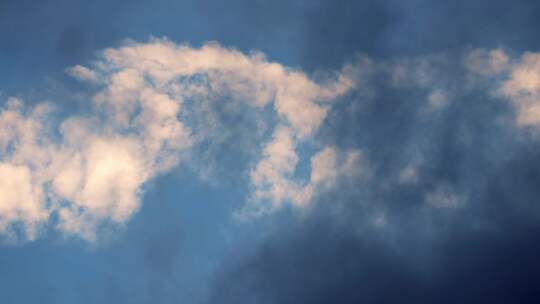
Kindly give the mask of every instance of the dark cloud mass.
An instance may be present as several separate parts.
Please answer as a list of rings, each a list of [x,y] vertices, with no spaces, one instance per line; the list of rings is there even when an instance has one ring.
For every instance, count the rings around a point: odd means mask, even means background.
[[[525,132],[497,123],[497,117],[504,117],[512,111],[496,98],[479,97],[475,92],[461,93],[454,104],[434,118],[418,119],[420,94],[399,94],[388,87],[377,90],[380,94],[369,101],[360,97],[351,102],[363,104],[357,113],[346,106],[330,116],[327,126],[322,131],[325,139],[337,145],[361,147],[374,167],[371,182],[359,181],[342,184],[338,191],[321,197],[309,215],[288,221],[252,251],[235,257],[220,270],[209,303],[531,303],[539,296],[536,282],[540,275],[540,267],[536,261],[540,250],[539,240],[540,188],[539,144]],[[466,202],[455,208],[436,208],[426,205],[425,196],[442,184],[465,195]],[[403,185],[398,180],[399,172],[407,163],[416,160],[420,154],[423,161],[414,185]],[[376,218],[382,215],[384,220],[377,225]]]
[[[315,207],[304,216],[286,222],[251,252],[231,258],[234,262],[223,266],[216,277],[209,303],[533,303],[540,297],[536,282],[540,276],[540,267],[536,261],[539,253],[540,179],[539,144],[537,135],[512,125],[515,113],[508,101],[487,92],[494,88],[482,86],[470,87],[460,57],[468,47],[504,47],[513,51],[534,50],[538,47],[533,16],[539,12],[533,2],[520,2],[510,6],[501,2],[428,2],[417,1],[385,8],[396,16],[374,40],[375,57],[391,53],[429,59],[435,67],[436,82],[424,87],[392,84],[388,75],[374,73],[366,85],[374,92],[354,92],[332,111],[320,132],[324,142],[344,148],[360,148],[372,166],[372,179],[343,183],[336,192],[320,197]],[[456,207],[440,208],[426,205],[427,194],[442,188],[458,193],[462,201]],[[450,101],[444,110],[426,113],[426,97],[434,87],[447,90]],[[415,167],[414,183],[400,182],[400,173],[410,164]]]
[[[314,223],[297,235],[272,240],[262,246],[252,255],[224,273],[215,290],[211,303],[485,303],[533,303],[538,296],[536,285],[540,270],[536,261],[540,248],[538,244],[537,229],[523,231],[502,235],[476,231],[465,231],[455,232],[440,239],[425,239],[418,233],[406,233],[397,239],[388,240],[384,231],[364,231],[363,235],[356,235],[349,230],[326,224]]]

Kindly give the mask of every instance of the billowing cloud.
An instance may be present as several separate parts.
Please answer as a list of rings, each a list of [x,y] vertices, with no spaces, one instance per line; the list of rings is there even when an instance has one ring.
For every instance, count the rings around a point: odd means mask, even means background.
[[[123,224],[139,207],[144,184],[151,179],[178,166],[183,158],[188,158],[192,148],[205,141],[219,141],[221,130],[214,128],[218,103],[229,102],[232,111],[245,105],[254,112],[268,112],[268,120],[274,129],[273,134],[262,150],[260,159],[251,172],[252,196],[258,202],[267,201],[266,209],[274,209],[287,202],[307,204],[314,190],[305,188],[306,196],[301,198],[296,188],[311,187],[293,177],[299,159],[296,148],[310,140],[322,123],[335,98],[347,92],[355,85],[354,68],[350,65],[317,83],[302,72],[267,60],[261,53],[246,54],[211,43],[198,48],[175,44],[165,39],[154,39],[147,43],[128,42],[119,47],[105,50],[91,68],[78,65],[67,69],[68,74],[82,81],[97,85],[99,89],[93,98],[92,113],[67,117],[58,125],[54,125],[46,104],[26,108],[20,100],[10,99],[0,115],[0,146],[1,150],[0,175],[13,177],[3,178],[0,184],[0,232],[11,233],[15,223],[22,223],[27,239],[35,238],[40,227],[44,227],[53,215],[57,214],[56,227],[64,232],[92,240],[96,238],[96,232],[103,223]],[[325,166],[320,159],[314,165],[315,173]],[[329,179],[335,178],[336,172],[326,173]],[[273,111],[266,110],[271,103]],[[347,159],[349,167],[353,159]],[[264,136],[257,141],[266,141]]]
[[[512,58],[504,51],[500,49],[488,50],[481,49],[472,51],[466,59],[465,63],[471,72],[492,81],[495,88],[491,94],[503,97],[511,102],[516,112],[516,122],[518,126],[539,128],[540,124],[540,53],[526,52],[519,58]]]
[[[462,60],[466,73],[456,72],[453,56],[437,55],[376,62],[365,57],[354,63],[347,64],[338,72],[323,74],[315,81],[302,72],[268,60],[258,51],[247,54],[212,43],[196,48],[162,39],[153,39],[147,43],[127,42],[116,48],[106,49],[90,67],[78,65],[67,69],[67,73],[81,81],[94,85],[97,90],[92,99],[92,112],[66,117],[57,125],[50,113],[53,107],[45,103],[28,108],[18,99],[10,99],[0,114],[1,176],[14,176],[0,182],[1,198],[0,230],[9,235],[21,222],[26,238],[33,239],[50,221],[63,232],[94,240],[101,224],[123,224],[138,210],[145,185],[149,180],[184,163],[207,178],[208,170],[204,164],[197,164],[193,155],[201,153],[203,162],[219,152],[221,145],[232,137],[249,138],[238,150],[247,151],[245,170],[249,191],[244,208],[237,213],[241,218],[250,218],[273,212],[288,204],[303,209],[319,196],[335,189],[341,178],[369,177],[386,165],[378,162],[370,147],[343,147],[318,141],[317,134],[339,97],[354,89],[369,103],[378,98],[376,81],[384,80],[386,90],[406,92],[419,91],[423,97],[414,114],[429,114],[411,118],[426,122],[438,120],[446,109],[451,109],[455,98],[461,98],[464,90],[485,89],[485,97],[503,96],[515,107],[517,126],[539,126],[540,74],[539,54],[527,53],[515,60],[502,50],[472,50]],[[422,174],[419,159],[429,169],[429,151],[418,145],[412,157],[397,165],[393,179],[379,181],[380,189],[389,189],[396,180],[402,186],[417,187]],[[464,204],[466,195],[457,187],[450,187],[446,180],[434,181],[422,193],[424,203],[433,207],[458,207]],[[239,113],[243,111],[255,119],[255,127],[224,120],[223,113]],[[489,81],[489,87],[470,87],[471,76]],[[298,166],[307,162],[308,173],[299,173]],[[349,111],[362,111],[361,105],[355,103]],[[9,191],[15,184],[20,185],[16,191]]]

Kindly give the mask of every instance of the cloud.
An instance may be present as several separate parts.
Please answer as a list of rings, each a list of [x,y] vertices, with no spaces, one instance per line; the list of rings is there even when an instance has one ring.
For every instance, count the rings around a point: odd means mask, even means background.
[[[308,141],[322,124],[333,100],[347,92],[354,86],[354,67],[350,65],[319,83],[315,82],[302,72],[267,60],[261,52],[246,54],[211,43],[198,48],[175,44],[165,39],[153,39],[146,43],[127,42],[118,48],[106,49],[90,69],[79,65],[67,69],[67,73],[81,81],[98,85],[98,90],[93,98],[92,112],[68,117],[55,126],[45,104],[27,108],[20,100],[10,99],[0,115],[1,175],[15,175],[16,180],[2,182],[0,186],[2,213],[0,224],[1,232],[7,233],[13,229],[15,223],[22,223],[28,239],[36,238],[39,227],[45,227],[52,215],[58,214],[56,226],[60,231],[92,240],[97,238],[97,230],[104,224],[123,224],[138,210],[145,182],[176,167],[201,143],[220,144],[221,130],[215,128],[216,123],[228,128],[227,124],[219,121],[218,104],[229,102],[229,111],[237,112],[246,105],[252,113],[268,112],[266,106],[272,103],[273,109],[268,120],[274,127],[274,135],[265,145],[258,163],[252,170],[251,180],[254,196],[261,200],[269,198],[275,208],[287,201],[297,202],[301,199],[291,194],[298,183],[292,176],[300,159],[295,147]],[[16,192],[8,191],[15,181],[21,185]],[[266,140],[261,133],[258,142]]]
[[[465,58],[465,62],[466,68],[474,73],[484,76],[494,76],[504,71],[508,67],[509,61],[509,57],[504,50],[500,49],[487,50],[485,49],[475,49],[470,52]]]
[[[430,192],[426,193],[425,198],[426,203],[432,206],[439,208],[453,208],[457,207],[462,204],[463,204],[464,198],[456,193],[447,185],[439,185],[436,189]]]
[[[66,73],[67,73],[71,76],[81,81],[94,82],[99,82],[100,78],[96,73],[96,72],[85,67],[80,65],[77,65],[66,69]]]
[[[506,80],[500,86],[499,93],[511,100],[515,107],[517,112],[517,123],[522,126],[540,126],[540,54],[536,53],[525,53],[516,63],[512,65]]]
[[[311,158],[311,173],[309,182],[304,188],[304,192],[309,193],[310,199],[318,191],[323,191],[333,190],[337,185],[341,178],[357,178],[361,177],[365,178],[369,177],[370,171],[368,163],[362,156],[362,151],[357,149],[342,151],[335,147],[326,146]]]
[[[251,172],[250,177],[255,189],[252,199],[245,208],[238,215],[243,218],[262,215],[279,209],[284,202],[290,202],[297,207],[306,207],[318,193],[332,190],[335,186],[338,178],[359,175],[367,175],[368,168],[364,166],[365,160],[361,159],[361,151],[353,150],[344,152],[332,147],[325,147],[314,155],[311,159],[311,171],[309,180],[298,180],[293,177],[299,158],[295,152],[294,142],[287,129],[278,129],[274,135],[272,141],[265,146],[263,158]]]
[[[442,90],[438,89],[434,89],[428,96],[429,107],[432,109],[437,110],[445,107],[448,103],[448,97],[446,93]]]
[[[34,238],[37,231],[36,224],[48,218],[48,214],[41,202],[43,194],[41,188],[32,181],[32,176],[29,168],[24,166],[18,166],[10,164],[0,164],[0,192],[2,195],[0,202],[0,229],[5,230],[7,226],[13,221],[18,220],[22,221],[27,227],[27,237]]]
[[[504,51],[500,49],[487,50],[483,49],[478,49],[471,52],[466,58],[465,64],[471,73],[479,75],[492,82],[493,91],[489,94],[502,97],[510,101],[516,112],[516,122],[518,126],[539,128],[540,124],[540,54],[532,52],[526,52],[519,58],[512,58]]]
[[[432,232],[437,237],[431,238],[426,234],[406,228],[403,234],[393,235],[384,229],[364,227],[365,233],[355,233],[354,226],[323,217],[301,226],[290,223],[260,244],[251,252],[240,257],[229,257],[229,263],[224,264],[214,279],[214,283],[207,303],[334,303],[400,303],[405,299],[420,303],[475,303],[487,301],[494,303],[523,302],[533,301],[536,297],[534,278],[540,271],[536,261],[538,245],[537,229],[528,232],[520,231],[503,235],[498,235],[483,231],[466,231],[455,228],[445,236]]]
[[[446,65],[427,59],[432,75],[428,81],[416,81],[418,73],[407,74],[413,66],[400,65],[403,77],[396,83],[391,63],[374,61],[374,76],[369,81],[374,94],[368,98],[353,93],[346,106],[332,108],[319,131],[321,150],[311,158],[311,182],[318,182],[318,189],[332,184],[331,189],[311,199],[309,215],[300,219],[282,217],[262,241],[258,240],[232,253],[218,269],[207,303],[335,303],[397,303],[407,301],[425,303],[530,302],[537,298],[534,279],[540,272],[536,258],[540,215],[538,179],[540,172],[538,136],[529,136],[529,130],[537,130],[537,124],[522,124],[519,117],[528,112],[518,104],[537,100],[534,79],[515,77],[518,69],[527,69],[527,73],[536,73],[534,56],[514,57],[509,55],[504,67],[496,72],[477,73],[464,63],[468,52],[445,56]],[[335,180],[334,172],[342,172],[339,154],[359,148],[361,158],[369,160],[369,179],[356,176],[349,179]],[[429,97],[435,90],[442,90],[452,98],[434,115],[418,115],[429,103]],[[481,50],[490,57],[490,51]]]
[[[12,233],[16,223],[23,223],[26,238],[31,239],[57,215],[54,225],[63,232],[93,240],[102,224],[123,225],[138,210],[145,184],[150,180],[183,164],[198,171],[203,178],[208,178],[208,160],[218,159],[220,148],[244,138],[244,143],[231,150],[244,165],[249,191],[244,208],[236,213],[242,218],[252,218],[276,211],[288,204],[304,210],[322,195],[335,190],[341,179],[376,178],[382,168],[393,168],[392,178],[382,177],[373,192],[394,188],[396,180],[402,187],[424,187],[422,197],[431,207],[461,206],[465,200],[460,186],[450,185],[444,177],[425,185],[420,182],[431,164],[429,146],[414,144],[404,148],[411,155],[384,163],[379,160],[391,149],[375,155],[371,150],[391,135],[392,120],[403,119],[427,125],[428,129],[438,124],[451,109],[459,106],[455,101],[478,89],[488,98],[501,96],[509,99],[516,110],[517,126],[538,126],[536,104],[540,95],[538,54],[526,53],[519,59],[513,59],[502,50],[473,50],[462,59],[464,66],[455,66],[455,57],[448,55],[433,55],[411,58],[374,61],[364,56],[348,64],[338,71],[319,75],[316,82],[301,71],[268,60],[259,52],[244,53],[212,43],[196,48],[177,44],[165,39],[153,39],[145,43],[129,41],[116,48],[106,49],[90,68],[77,65],[66,71],[75,78],[96,85],[91,112],[66,117],[57,126],[53,122],[50,105],[45,103],[28,108],[18,99],[8,99],[0,117],[0,139],[2,174],[15,174],[21,184],[20,191],[5,196],[0,228],[6,233]],[[349,105],[350,113],[341,116],[369,113],[370,105],[385,115],[398,115],[386,122],[384,116],[375,127],[362,129],[368,141],[360,145],[346,147],[336,143],[323,143],[325,121],[335,119],[336,100],[353,90],[366,102]],[[378,99],[387,94],[419,94],[418,104],[395,104],[396,110],[384,109],[385,103],[376,104]],[[466,86],[467,77],[473,74],[490,82],[489,86]],[[250,118],[246,126],[234,126],[235,120],[228,119],[240,114]],[[437,111],[437,115],[416,116],[425,108]],[[410,136],[416,136],[412,130],[395,125],[394,132],[413,132]],[[459,139],[465,146],[471,135],[459,134]],[[307,162],[308,173],[300,173],[298,167]],[[411,165],[415,159],[422,159],[422,167]],[[2,186],[3,191],[12,186],[6,182]],[[366,123],[372,118],[363,116]]]
[[[42,104],[30,110],[26,110],[20,100],[11,98],[7,101],[6,107],[0,113],[0,154],[2,158],[0,162],[0,173],[2,182],[0,182],[0,230],[12,235],[8,229],[13,222],[22,222],[26,228],[25,235],[27,239],[34,239],[38,232],[40,223],[49,219],[49,208],[44,200],[45,196],[44,184],[51,176],[52,172],[47,168],[46,164],[50,159],[56,148],[47,139],[46,132],[47,128],[45,118],[49,109],[48,104]]]

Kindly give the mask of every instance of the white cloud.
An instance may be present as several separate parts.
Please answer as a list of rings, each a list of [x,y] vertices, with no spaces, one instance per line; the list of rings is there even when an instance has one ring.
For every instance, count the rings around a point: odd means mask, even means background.
[[[465,59],[465,64],[469,71],[476,77],[489,81],[490,86],[487,88],[494,87],[486,93],[491,95],[508,99],[515,110],[517,127],[531,127],[537,130],[540,126],[540,53],[526,52],[519,58],[512,58],[504,51],[500,49],[487,50],[483,49],[478,49],[470,52]]]
[[[42,187],[39,182],[35,181],[29,168],[25,166],[19,166],[8,163],[0,163],[0,201],[0,231],[6,230],[11,222],[16,221],[20,221],[24,223],[26,227],[26,234],[27,238],[31,239],[35,238],[38,226],[43,221],[48,219],[48,212],[42,201],[43,194]]]
[[[290,179],[296,168],[299,158],[295,151],[295,141],[290,130],[284,127],[280,127],[274,131],[273,139],[265,146],[263,153],[263,157],[251,172],[250,177],[252,183],[255,188],[254,197],[257,201],[264,200],[269,200],[273,207],[279,207],[281,203],[292,198],[292,197],[298,190],[298,186],[293,183]]]
[[[458,94],[456,82],[443,75],[449,63],[446,56],[431,56],[393,61],[374,62],[366,58],[316,81],[301,71],[267,60],[263,54],[256,52],[247,54],[212,43],[196,48],[176,44],[165,39],[153,39],[146,43],[128,42],[119,47],[106,49],[90,67],[79,65],[66,69],[67,73],[80,81],[95,84],[98,90],[92,99],[92,112],[68,117],[56,126],[49,114],[52,108],[47,102],[28,108],[19,99],[10,98],[0,113],[0,176],[14,176],[0,181],[0,233],[10,233],[16,223],[22,223],[28,240],[37,237],[41,227],[47,225],[52,214],[58,214],[58,230],[90,239],[96,239],[96,229],[103,223],[123,224],[138,210],[145,185],[149,180],[178,166],[197,148],[205,153],[201,160],[208,159],[208,153],[220,153],[219,145],[232,137],[250,136],[249,146],[241,148],[256,151],[248,155],[256,157],[246,167],[250,192],[244,215],[259,215],[274,211],[288,204],[298,208],[306,208],[320,194],[335,188],[340,179],[359,174],[369,175],[369,168],[360,150],[343,151],[330,145],[311,155],[298,152],[306,146],[313,147],[311,142],[330,111],[336,99],[362,82],[368,97],[376,94],[369,84],[376,73],[394,89],[420,89],[427,93],[427,110],[441,110]],[[520,59],[512,59],[504,50],[478,50],[469,53],[464,60],[468,73],[466,77],[494,80],[496,95],[509,99],[516,110],[516,121],[519,126],[540,127],[540,53],[525,53]],[[463,198],[447,188],[440,187],[425,195],[427,204],[440,207],[458,206]],[[246,110],[256,121],[256,126],[232,128],[220,115],[220,111],[235,113]],[[418,164],[411,164],[399,172],[399,183],[414,184],[418,179]],[[310,176],[299,176],[298,165],[308,162]],[[201,166],[201,175],[207,170]]]
[[[68,74],[83,82],[95,84],[98,90],[92,99],[92,112],[68,117],[58,124],[53,123],[50,113],[53,106],[46,103],[27,108],[20,99],[10,98],[0,112],[0,233],[10,234],[16,223],[22,223],[28,240],[37,237],[41,227],[47,225],[52,215],[58,215],[58,230],[92,240],[97,237],[96,231],[102,223],[123,224],[138,210],[145,185],[151,179],[179,166],[197,148],[205,153],[220,153],[219,145],[232,137],[250,136],[249,146],[241,148],[254,151],[246,169],[250,193],[241,215],[254,216],[275,211],[287,204],[304,209],[320,194],[335,188],[341,179],[358,175],[369,176],[369,167],[360,150],[343,150],[330,146],[323,147],[313,155],[298,152],[306,146],[313,147],[312,141],[338,97],[346,93],[362,82],[365,96],[376,96],[376,91],[369,84],[371,80],[382,80],[393,89],[420,89],[427,94],[427,110],[440,110],[448,105],[450,98],[458,97],[460,84],[444,75],[449,56],[431,56],[393,61],[374,62],[366,58],[316,81],[301,71],[267,60],[263,54],[256,52],[247,54],[212,43],[196,48],[176,44],[165,39],[154,39],[146,43],[128,42],[119,47],[105,50],[91,67],[77,65],[66,70]],[[502,50],[480,50],[471,51],[464,60],[468,73],[465,77],[491,80],[496,88],[491,93],[508,99],[515,108],[517,125],[540,127],[540,53],[525,53],[521,58],[513,59]],[[444,185],[426,194],[425,201],[430,205],[438,207],[456,207],[465,199]],[[255,126],[233,128],[219,114],[224,110],[228,114],[246,110],[256,122]],[[398,183],[413,184],[417,182],[419,164],[412,163],[399,172]],[[306,161],[310,176],[301,176],[297,167]]]
[[[465,59],[465,64],[470,73],[479,79],[488,80],[490,91],[486,92],[493,96],[502,97],[508,100],[515,109],[516,119],[516,125],[520,127],[529,127],[536,131],[540,126],[540,53],[530,52],[523,53],[521,57],[515,58],[510,57],[504,50],[498,49],[489,50],[481,49],[477,49],[470,52]]]
[[[310,181],[299,181],[293,176],[300,158],[295,148],[310,139],[323,122],[334,99],[350,90],[355,85],[353,64],[348,66],[323,83],[317,83],[300,71],[269,61],[260,53],[245,54],[213,43],[197,48],[176,44],[164,39],[154,39],[147,43],[129,42],[118,48],[107,49],[91,68],[78,65],[67,69],[67,73],[82,81],[101,85],[93,100],[93,113],[68,117],[56,127],[50,115],[50,106],[43,103],[29,109],[18,99],[10,99],[0,114],[0,232],[8,233],[14,223],[24,223],[28,240],[35,238],[40,227],[47,224],[52,214],[58,214],[58,230],[91,240],[96,238],[96,230],[103,222],[124,224],[139,207],[144,184],[156,176],[177,166],[185,154],[203,140],[218,138],[216,128],[193,128],[189,114],[205,113],[211,121],[213,107],[203,101],[206,111],[195,111],[198,101],[217,99],[236,107],[239,100],[255,111],[264,111],[270,103],[275,113],[273,137],[265,144],[258,162],[251,170],[250,179],[254,199],[272,202],[267,208],[277,208],[287,201],[299,206],[307,203],[314,194],[315,185],[331,186],[337,176],[352,170],[360,155],[353,152],[336,158],[337,151],[325,149],[312,159],[312,176]]]
[[[540,53],[529,53],[527,52],[518,60],[511,65],[505,78],[499,86],[496,93],[507,98],[512,102],[516,110],[516,121],[519,126],[525,126],[540,127]]]
[[[255,107],[261,107],[273,101],[276,112],[301,136],[307,136],[317,129],[326,115],[327,107],[319,103],[331,100],[351,89],[354,84],[351,65],[347,65],[334,81],[322,86],[312,81],[302,72],[269,61],[261,53],[254,53],[248,56],[236,50],[224,48],[216,44],[208,44],[199,49],[193,49],[189,47],[158,39],[146,44],[133,43],[117,49],[107,49],[104,55],[107,67],[122,67],[126,75],[117,73],[112,81],[116,84],[112,87],[121,92],[110,92],[118,100],[132,100],[129,95],[122,99],[123,95],[129,93],[130,86],[138,87],[142,75],[148,76],[158,89],[173,90],[180,87],[181,93],[208,94],[208,90],[227,92]],[[205,76],[207,87],[201,86],[201,82],[180,81],[196,75]]]
[[[364,177],[369,177],[369,168],[360,150],[340,151],[334,147],[326,146],[310,158],[311,171],[309,179],[294,178],[294,173],[299,159],[294,151],[293,142],[286,130],[280,129],[273,139],[265,148],[264,157],[251,173],[251,178],[254,189],[254,195],[243,210],[238,214],[240,218],[250,218],[275,211],[285,202],[289,202],[298,209],[308,207],[313,198],[322,193],[335,189],[339,178]]]

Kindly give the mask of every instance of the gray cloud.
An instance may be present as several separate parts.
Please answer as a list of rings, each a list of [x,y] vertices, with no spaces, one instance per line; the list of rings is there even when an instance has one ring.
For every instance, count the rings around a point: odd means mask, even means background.
[[[369,94],[354,92],[348,101],[333,109],[320,131],[321,141],[343,149],[360,148],[372,169],[371,180],[342,180],[335,190],[320,196],[308,216],[289,220],[263,241],[254,245],[254,250],[239,257],[229,257],[236,262],[223,267],[216,276],[209,303],[333,303],[391,303],[414,302],[426,303],[529,302],[536,297],[534,279],[540,272],[536,262],[540,208],[538,204],[538,138],[535,123],[520,124],[521,107],[515,105],[514,95],[499,92],[510,83],[527,91],[525,96],[536,96],[537,86],[513,73],[523,65],[520,57],[510,59],[511,66],[493,79],[490,73],[481,73],[485,79],[472,85],[467,53],[452,54],[422,57],[390,64],[374,61]],[[434,88],[444,88],[447,98],[445,107],[424,111]],[[396,65],[405,82],[395,82]],[[418,62],[425,62],[425,73],[418,73]],[[530,73],[537,73],[535,68],[529,68]]]

